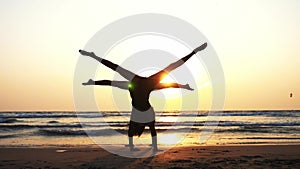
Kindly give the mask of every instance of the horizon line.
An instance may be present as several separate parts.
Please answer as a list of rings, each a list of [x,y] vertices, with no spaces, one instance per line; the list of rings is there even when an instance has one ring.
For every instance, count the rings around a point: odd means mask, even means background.
[[[300,109],[243,109],[245,110],[240,109],[216,110],[205,110],[201,109],[203,110],[156,110],[154,111],[161,112],[178,112],[183,111],[187,112],[196,111],[205,111],[210,112],[208,111],[225,112],[242,111],[242,112],[251,111],[300,111]],[[122,111],[114,110],[101,110],[103,111],[95,110],[82,110],[78,111],[74,110],[4,110],[0,110],[0,113],[18,112],[22,112],[26,113],[33,112],[131,112],[131,110],[120,110]]]

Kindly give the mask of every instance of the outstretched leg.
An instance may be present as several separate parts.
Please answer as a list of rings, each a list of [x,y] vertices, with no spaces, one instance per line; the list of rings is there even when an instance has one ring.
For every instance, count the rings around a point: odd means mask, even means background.
[[[195,54],[200,51],[206,48],[207,47],[207,43],[205,43],[203,44],[192,51],[191,53],[177,61],[171,64],[162,70],[155,74],[154,74],[148,78],[154,79],[158,84],[168,73],[177,68],[183,64]]]
[[[79,50],[79,51],[82,55],[89,56],[92,58],[93,58],[98,61],[104,65],[117,72],[126,79],[128,80],[132,80],[134,76],[138,76],[132,72],[128,70],[123,68],[120,66],[116,64],[111,62],[111,61],[104,59],[101,58],[97,56],[92,52],[88,52],[83,50]]]

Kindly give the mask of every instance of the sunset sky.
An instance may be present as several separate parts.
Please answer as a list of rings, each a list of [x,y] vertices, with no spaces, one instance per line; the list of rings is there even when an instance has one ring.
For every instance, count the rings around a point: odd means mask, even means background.
[[[73,99],[73,78],[75,67],[79,57],[78,49],[82,49],[90,38],[103,27],[123,17],[143,13],[159,13],[171,15],[182,19],[197,27],[206,37],[217,53],[223,67],[226,83],[226,94],[225,109],[230,110],[236,109],[240,110],[275,109],[300,109],[300,4],[299,0],[259,0],[235,1],[231,0],[225,1],[175,1],[171,0],[161,1],[157,0],[149,1],[86,1],[66,1],[50,0],[46,1],[30,0],[25,1],[9,0],[0,0],[0,7],[0,62],[1,94],[0,111],[29,111],[74,110]],[[110,110],[114,109],[111,103],[107,103],[105,109]],[[86,76],[87,80],[92,77]],[[293,93],[292,99],[289,94]]]

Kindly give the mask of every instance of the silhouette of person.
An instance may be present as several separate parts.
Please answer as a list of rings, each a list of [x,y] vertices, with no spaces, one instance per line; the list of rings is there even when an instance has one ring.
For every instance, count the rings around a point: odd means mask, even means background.
[[[83,50],[78,51],[83,55],[88,56],[95,59],[104,65],[113,70],[117,72],[128,81],[117,81],[103,80],[95,81],[91,79],[84,83],[81,84],[86,85],[106,85],[120,88],[121,89],[129,90],[132,101],[132,110],[129,125],[128,135],[130,151],[134,151],[133,136],[139,136],[143,133],[145,126],[149,126],[151,133],[152,138],[152,142],[153,152],[158,151],[157,144],[157,135],[155,127],[155,113],[149,101],[149,96],[152,91],[167,88],[181,88],[189,90],[193,90],[188,84],[168,83],[161,83],[160,81],[170,72],[183,64],[195,54],[200,51],[207,47],[207,43],[205,43],[193,50],[190,54],[171,64],[162,70],[148,77],[143,77],[135,74],[130,71],[125,69],[120,66],[109,61],[101,58],[97,56],[92,52],[88,52]]]

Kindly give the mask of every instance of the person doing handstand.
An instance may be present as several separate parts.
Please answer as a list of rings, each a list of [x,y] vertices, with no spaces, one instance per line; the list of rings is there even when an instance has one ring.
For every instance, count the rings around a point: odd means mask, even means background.
[[[101,80],[95,81],[90,79],[82,85],[106,85],[120,88],[121,89],[129,90],[132,101],[132,110],[130,118],[128,134],[130,151],[134,151],[133,136],[139,136],[143,133],[145,126],[149,126],[151,133],[152,138],[152,142],[153,152],[158,151],[157,142],[157,133],[155,127],[155,113],[149,101],[149,97],[151,92],[157,90],[168,88],[181,88],[189,90],[193,90],[188,84],[168,83],[162,83],[161,80],[170,72],[183,64],[195,54],[200,51],[207,47],[207,43],[205,43],[193,50],[190,54],[171,64],[162,70],[148,77],[143,77],[123,68],[120,66],[105,59],[101,58],[97,56],[92,52],[88,52],[83,50],[78,51],[83,55],[88,56],[95,59],[104,65],[113,70],[117,72],[128,81],[119,81]]]

